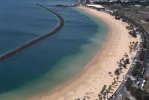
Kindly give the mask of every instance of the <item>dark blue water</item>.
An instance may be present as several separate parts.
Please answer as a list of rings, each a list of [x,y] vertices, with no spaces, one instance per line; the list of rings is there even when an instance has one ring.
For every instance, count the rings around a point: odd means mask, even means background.
[[[42,9],[35,5],[36,2],[40,3],[49,8],[59,13],[63,16],[65,21],[65,25],[63,29],[59,32],[51,37],[27,49],[4,61],[0,62],[0,100],[9,100],[7,97],[7,93],[9,93],[14,90],[21,90],[24,86],[28,89],[27,85],[39,79],[46,75],[49,75],[48,82],[44,82],[52,86],[61,83],[68,76],[69,72],[61,73],[60,71],[69,69],[68,63],[73,61],[67,62],[70,58],[76,55],[82,51],[81,47],[91,43],[90,39],[95,37],[98,32],[100,34],[99,41],[101,42],[105,36],[106,31],[105,25],[102,24],[98,25],[88,16],[84,15],[73,9],[69,8],[57,8],[48,6],[52,4],[67,3],[71,3],[75,0],[56,0],[58,1],[53,0],[49,1],[50,0],[0,0],[0,55],[32,39],[47,33],[51,31],[54,28],[58,21],[54,16]],[[95,43],[94,46],[90,47],[93,52],[98,48],[96,46],[100,44]],[[64,60],[65,64],[60,66],[57,64],[66,57],[70,57]],[[39,91],[40,90],[44,91],[46,87],[40,87]],[[13,97],[13,99],[10,95],[11,100],[16,100],[17,96]],[[33,92],[30,87],[30,91],[27,91],[29,94]],[[94,55],[89,55],[87,59]],[[74,70],[74,76],[77,71]],[[85,60],[82,56],[81,60]],[[59,79],[60,76],[65,76]],[[12,94],[15,95],[15,92]]]
[[[51,30],[56,24],[57,21],[56,20],[53,16],[45,12],[41,9],[34,5],[34,1],[32,0],[11,0],[0,0],[0,38],[0,54],[1,54],[11,49],[12,49],[28,40],[32,39],[43,34],[45,34]]]

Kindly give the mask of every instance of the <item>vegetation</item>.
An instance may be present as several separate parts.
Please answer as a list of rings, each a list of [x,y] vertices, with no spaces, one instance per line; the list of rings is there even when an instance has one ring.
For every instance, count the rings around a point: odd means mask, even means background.
[[[120,69],[118,69],[120,68],[116,69],[114,73],[115,73],[116,76],[120,75]]]
[[[148,44],[146,40],[147,39],[145,35],[146,33],[144,32],[146,32],[142,26],[137,23],[133,22],[135,21],[127,17],[119,11],[119,12],[114,13],[115,18],[119,20],[121,19],[122,17],[122,21],[128,22],[129,26],[125,27],[131,31],[129,33],[132,37],[137,38],[137,34],[141,33],[141,37],[143,40],[143,41],[140,46],[140,51],[138,53],[136,58],[135,59],[136,61],[134,66],[136,66],[133,69],[132,75],[136,77],[138,79],[143,77],[142,70],[144,67],[144,63],[141,63],[144,61],[146,53],[147,44]],[[130,91],[131,94],[138,100],[145,100],[149,100],[149,99],[148,99],[149,95],[145,90],[141,90],[140,88],[134,87],[132,86],[133,82],[133,81],[130,80],[132,79],[128,79],[126,83],[127,90]],[[130,63],[128,58],[126,56],[126,59],[121,59],[119,63],[119,66],[125,68],[126,68],[127,64],[129,64]],[[130,49],[130,53],[135,50],[136,50],[136,48],[138,44],[138,42],[132,42],[129,47]],[[115,72],[115,75],[119,75],[120,73],[119,69],[118,68]],[[129,98],[126,98],[126,100],[129,100]],[[119,18],[120,16],[120,19]]]
[[[134,31],[130,31],[129,33],[132,37],[137,38],[136,32]]]
[[[142,90],[138,88],[132,86],[133,82],[130,78],[128,78],[126,83],[126,87],[129,92],[130,90],[131,95],[132,95],[138,100],[149,100],[149,94],[144,90]]]
[[[127,63],[125,64],[130,64],[130,62],[128,58],[127,58],[125,62]]]
[[[106,85],[104,85],[100,93],[103,94],[106,88]]]

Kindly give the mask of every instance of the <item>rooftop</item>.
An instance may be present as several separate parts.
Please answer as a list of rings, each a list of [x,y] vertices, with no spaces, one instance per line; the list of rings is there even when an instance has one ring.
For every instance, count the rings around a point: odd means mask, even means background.
[[[86,4],[86,6],[90,7],[94,7],[100,9],[105,8],[103,6],[95,4]]]

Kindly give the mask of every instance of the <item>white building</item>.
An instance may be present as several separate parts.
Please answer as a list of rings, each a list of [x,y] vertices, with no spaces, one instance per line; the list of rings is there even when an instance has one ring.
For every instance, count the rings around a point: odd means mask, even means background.
[[[89,7],[99,10],[105,9],[103,6],[95,4],[86,4],[87,7]]]

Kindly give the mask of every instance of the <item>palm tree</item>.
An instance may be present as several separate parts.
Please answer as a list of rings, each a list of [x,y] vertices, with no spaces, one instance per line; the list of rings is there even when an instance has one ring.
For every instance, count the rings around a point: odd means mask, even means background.
[[[109,85],[108,90],[110,91],[112,87],[113,86]]]
[[[99,100],[102,100],[102,95],[100,94],[98,94]]]
[[[112,76],[112,72],[107,73],[111,76]]]
[[[106,100],[106,92],[104,92],[103,95],[104,96],[104,100]]]
[[[114,83],[116,83],[116,79],[114,77]]]
[[[116,78],[118,82],[119,77],[117,76]]]
[[[105,98],[108,98],[108,95],[110,91],[108,88],[106,91],[106,95],[107,97]]]

